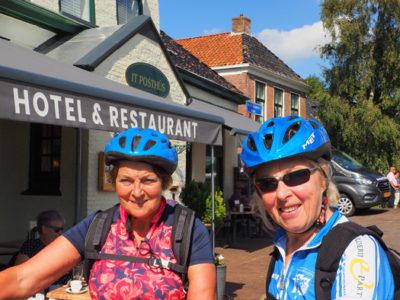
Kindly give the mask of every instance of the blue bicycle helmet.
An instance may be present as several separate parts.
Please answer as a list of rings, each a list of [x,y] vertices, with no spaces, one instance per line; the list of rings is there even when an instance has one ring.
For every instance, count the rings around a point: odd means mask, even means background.
[[[178,158],[176,148],[172,146],[167,136],[153,129],[145,129],[132,128],[120,133],[111,139],[105,148],[104,152],[106,165],[110,165],[120,160],[130,160],[143,162],[160,167],[169,174],[171,174],[176,170]]]
[[[292,115],[292,116],[272,118],[264,122],[258,131],[250,134],[244,140],[241,154],[241,158],[246,168],[246,172],[250,175],[254,172],[255,168],[262,164],[287,158],[299,156],[315,160],[322,157],[330,161],[331,157],[331,145],[329,137],[322,125],[317,121],[313,119],[306,120],[301,117]]]

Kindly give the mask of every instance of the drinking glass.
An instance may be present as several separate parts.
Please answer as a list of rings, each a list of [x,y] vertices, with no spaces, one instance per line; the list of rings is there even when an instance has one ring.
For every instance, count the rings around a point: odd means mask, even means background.
[[[80,263],[78,264],[73,267],[72,274],[72,279],[75,280],[82,280],[83,278],[83,265],[84,264]]]

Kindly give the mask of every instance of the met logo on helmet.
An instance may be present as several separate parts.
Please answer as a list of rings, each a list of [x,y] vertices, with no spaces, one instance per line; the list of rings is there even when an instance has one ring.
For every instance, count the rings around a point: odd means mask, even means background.
[[[313,132],[302,146],[303,150],[305,150],[307,146],[313,144],[315,140],[315,136],[314,132]]]

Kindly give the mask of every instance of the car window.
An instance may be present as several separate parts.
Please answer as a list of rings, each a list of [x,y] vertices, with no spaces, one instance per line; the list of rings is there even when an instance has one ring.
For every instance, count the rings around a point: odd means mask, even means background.
[[[356,171],[362,169],[362,165],[357,161],[348,155],[342,152],[336,150],[332,152],[332,160],[334,161],[342,167],[349,170]]]

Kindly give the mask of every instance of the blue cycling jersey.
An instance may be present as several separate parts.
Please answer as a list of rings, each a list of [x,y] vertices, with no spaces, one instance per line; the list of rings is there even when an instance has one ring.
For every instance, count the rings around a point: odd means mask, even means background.
[[[380,245],[374,238],[368,235],[363,235],[354,239],[346,249],[340,261],[335,281],[332,288],[331,295],[331,299],[351,299],[355,298],[370,299],[393,299],[394,293],[394,284],[393,277],[387,257]],[[303,246],[293,253],[285,268],[285,253],[287,237],[284,231],[280,230],[277,235],[274,242],[279,251],[279,253],[268,289],[268,292],[277,299],[315,299],[314,278],[316,261],[319,248],[325,235],[337,224],[350,221],[336,210],[325,225],[314,237]]]

